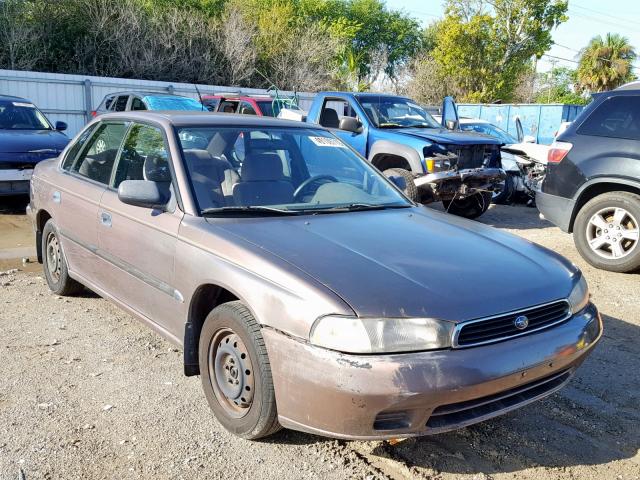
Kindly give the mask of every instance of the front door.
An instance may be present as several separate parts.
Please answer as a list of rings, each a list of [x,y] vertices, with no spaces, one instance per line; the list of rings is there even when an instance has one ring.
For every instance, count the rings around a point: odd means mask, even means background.
[[[357,151],[363,157],[367,157],[367,130],[362,121],[361,114],[352,103],[343,98],[327,98],[322,107],[320,115],[320,124],[325,127],[331,129],[332,132]],[[339,120],[347,116],[359,119],[363,125],[362,131],[356,133],[339,129]]]
[[[103,195],[100,207],[98,228],[101,253],[108,262],[111,276],[109,291],[127,306],[173,335],[181,336],[183,327],[182,294],[174,284],[174,257],[178,231],[183,214],[177,206],[174,183],[171,187],[173,197],[164,209],[154,209],[128,205],[119,200],[117,190],[121,182],[128,180],[150,180],[170,183],[172,178],[169,166],[169,149],[162,129],[152,125],[133,123],[127,135],[110,183],[110,187]]]

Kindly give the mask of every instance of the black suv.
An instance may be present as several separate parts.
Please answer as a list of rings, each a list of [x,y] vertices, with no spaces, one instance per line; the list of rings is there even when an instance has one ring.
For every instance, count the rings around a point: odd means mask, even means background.
[[[575,245],[585,260],[596,267],[617,272],[627,272],[640,268],[639,224],[640,220],[640,82],[633,82],[615,90],[593,95],[593,100],[552,146],[548,158],[548,172],[536,197],[537,205],[543,216],[567,232],[573,232]]]

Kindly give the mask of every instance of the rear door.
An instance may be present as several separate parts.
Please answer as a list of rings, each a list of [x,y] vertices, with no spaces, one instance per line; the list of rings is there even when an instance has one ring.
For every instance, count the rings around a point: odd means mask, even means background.
[[[179,336],[183,333],[183,320],[181,312],[182,295],[174,286],[174,257],[178,231],[183,214],[178,206],[175,185],[172,181],[169,150],[165,133],[161,127],[150,124],[133,123],[128,132],[108,189],[104,192],[99,211],[99,244],[107,263],[109,282],[108,291],[136,312],[172,334]],[[124,180],[147,180],[151,177],[171,183],[172,199],[165,210],[138,207],[122,203],[118,198],[117,189]]]
[[[99,286],[103,285],[103,271],[96,256],[99,241],[97,228],[99,204],[111,177],[112,169],[126,130],[126,124],[122,122],[105,122],[97,124],[80,135],[64,159],[62,166],[64,174],[59,176],[59,182],[52,194],[54,203],[58,206],[54,216],[71,273],[82,277]]]

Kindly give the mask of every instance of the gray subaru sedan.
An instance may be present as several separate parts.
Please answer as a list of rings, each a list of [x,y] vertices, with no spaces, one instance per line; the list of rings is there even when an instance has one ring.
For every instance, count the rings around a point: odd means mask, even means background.
[[[561,256],[508,233],[411,203],[401,192],[401,178],[388,179],[328,131],[308,124],[261,118],[207,113],[128,112],[97,117],[80,132],[58,159],[42,162],[35,168],[28,211],[34,225],[38,252],[50,290],[61,295],[74,295],[85,286],[107,298],[183,349],[185,375],[199,375],[213,414],[224,427],[243,438],[256,439],[276,432],[280,426],[340,438],[376,439],[431,434],[460,428],[507,412],[551,394],[566,384],[602,335],[602,323],[580,271]]]

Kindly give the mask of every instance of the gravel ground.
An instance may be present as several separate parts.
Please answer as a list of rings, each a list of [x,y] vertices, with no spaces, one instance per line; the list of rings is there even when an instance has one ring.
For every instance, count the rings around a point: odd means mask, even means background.
[[[637,407],[640,399],[640,275],[611,274],[588,267],[575,251],[571,237],[538,218],[536,209],[517,206],[493,208],[480,220],[556,250],[574,261],[585,272],[595,301],[604,316],[605,334],[601,343],[568,386],[552,397],[497,419],[452,433],[403,441],[394,445],[387,442],[344,442],[285,430],[265,442],[249,442],[234,437],[219,426],[209,411],[198,378],[185,378],[181,372],[181,352],[113,305],[90,293],[74,298],[61,298],[50,293],[37,265],[21,263],[19,257],[29,254],[30,234],[25,217],[17,214],[23,206],[5,205],[0,216],[0,314],[0,479],[178,479],[185,478],[290,479],[307,478],[414,479],[640,479],[640,414]]]

